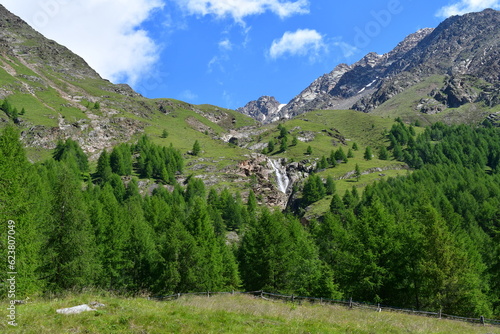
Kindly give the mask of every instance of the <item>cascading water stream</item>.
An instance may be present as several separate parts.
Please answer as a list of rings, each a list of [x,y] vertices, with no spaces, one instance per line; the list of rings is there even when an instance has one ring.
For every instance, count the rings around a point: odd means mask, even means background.
[[[286,168],[285,168],[281,165],[280,160],[275,160],[269,159],[271,165],[276,175],[278,187],[281,192],[286,193],[286,191],[290,182],[290,181],[286,173]]]

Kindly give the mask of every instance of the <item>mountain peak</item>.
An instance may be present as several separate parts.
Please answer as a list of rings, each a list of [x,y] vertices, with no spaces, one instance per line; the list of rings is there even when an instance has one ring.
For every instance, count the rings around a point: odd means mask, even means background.
[[[46,38],[32,28],[23,20],[6,9],[4,6],[0,5],[0,53],[12,55],[23,60],[28,64],[32,64],[38,67],[46,66],[55,72],[62,73],[65,75],[76,78],[87,78],[100,79],[99,74],[88,65],[84,59],[75,54],[67,48],[53,41]]]
[[[325,109],[354,109],[370,112],[389,99],[431,76],[435,75],[446,76],[469,75],[485,81],[490,84],[496,85],[500,84],[500,37],[497,30],[500,25],[500,12],[492,9],[487,9],[480,12],[451,17],[445,20],[436,28],[427,28],[421,29],[407,36],[391,51],[383,55],[371,52],[352,65],[340,64],[331,72],[321,76],[283,107],[274,118],[264,117],[262,121],[267,122],[282,118],[290,118],[307,111]],[[498,100],[487,93],[489,101]],[[474,98],[470,97],[461,100],[468,101]],[[256,118],[260,114],[256,111]]]
[[[270,96],[262,96],[256,100],[251,101],[247,103],[244,107],[238,108],[236,111],[249,116],[261,122],[266,122],[264,123],[272,122],[278,120],[278,113],[283,106],[274,97]]]

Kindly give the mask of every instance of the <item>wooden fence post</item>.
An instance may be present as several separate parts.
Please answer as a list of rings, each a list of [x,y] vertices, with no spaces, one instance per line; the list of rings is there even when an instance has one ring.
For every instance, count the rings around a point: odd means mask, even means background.
[[[207,295],[207,297],[210,298],[210,292],[208,290]]]
[[[442,309],[440,309],[438,315],[439,319],[442,319]]]
[[[291,298],[292,303],[294,303],[294,296],[292,293]]]
[[[263,292],[261,289],[260,293],[260,297],[263,298]]]
[[[350,297],[349,302],[349,308],[353,309],[351,308],[353,308],[352,297]]]
[[[181,295],[181,293],[177,293],[177,299],[179,299]]]
[[[480,322],[484,327],[485,325],[485,320],[484,316],[481,316],[480,318]]]

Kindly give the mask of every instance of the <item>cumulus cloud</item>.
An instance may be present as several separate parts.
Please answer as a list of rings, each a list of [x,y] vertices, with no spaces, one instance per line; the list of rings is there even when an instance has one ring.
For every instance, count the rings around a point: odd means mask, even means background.
[[[134,86],[141,76],[148,72],[158,59],[159,55],[159,47],[148,35],[146,31],[140,28],[141,24],[148,19],[155,9],[160,9],[163,5],[162,0],[22,0],[2,0],[2,4],[8,9],[28,22],[32,27],[46,36],[64,45],[83,58],[102,76],[114,82],[126,82]]]
[[[500,0],[460,0],[460,1],[450,5],[442,7],[436,14],[439,17],[448,17],[454,15],[460,15],[471,12],[475,12],[480,11],[487,8],[500,9]]]
[[[297,14],[302,14],[309,13],[309,0],[286,1],[278,0],[176,0],[179,5],[190,14],[199,15],[213,15],[219,18],[231,17],[236,21],[242,23],[245,17],[264,13],[268,11],[273,13],[282,18],[288,17]]]
[[[221,50],[225,50],[229,51],[232,50],[232,46],[233,47],[231,42],[228,38],[224,38],[226,39],[221,40],[218,45]]]
[[[315,30],[307,29],[299,29],[293,33],[288,31],[279,39],[274,40],[269,50],[269,55],[273,60],[286,55],[299,56],[308,56],[312,59],[316,58],[323,51],[327,50],[327,46],[322,35]]]

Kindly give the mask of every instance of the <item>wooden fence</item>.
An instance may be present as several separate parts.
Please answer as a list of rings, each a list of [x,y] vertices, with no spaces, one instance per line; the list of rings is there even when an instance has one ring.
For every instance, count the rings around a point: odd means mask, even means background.
[[[156,296],[148,297],[148,299],[163,301],[167,301],[179,299],[183,296],[205,296],[209,297],[215,295],[230,295],[241,294],[252,295],[264,299],[282,300],[286,302],[299,303],[305,302],[334,305],[341,305],[351,309],[356,308],[368,309],[380,312],[397,312],[430,317],[453,320],[485,325],[500,326],[500,320],[487,319],[482,316],[479,318],[473,318],[463,317],[445,314],[440,311],[436,312],[423,311],[386,306],[379,304],[372,304],[360,302],[356,302],[351,299],[349,300],[337,300],[325,298],[308,297],[291,295],[286,295],[261,291],[240,292],[236,291],[230,292],[208,292],[186,293],[181,293],[165,296]]]

